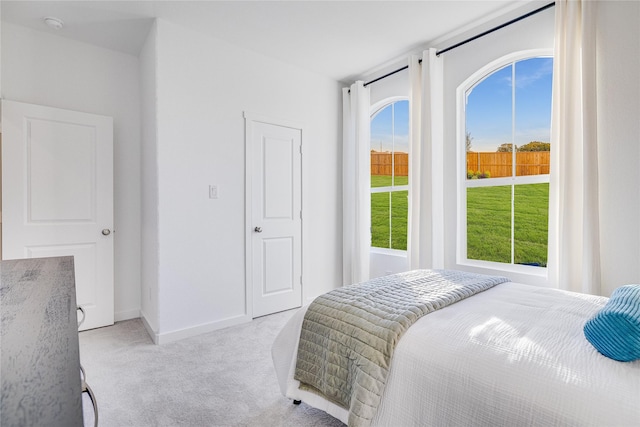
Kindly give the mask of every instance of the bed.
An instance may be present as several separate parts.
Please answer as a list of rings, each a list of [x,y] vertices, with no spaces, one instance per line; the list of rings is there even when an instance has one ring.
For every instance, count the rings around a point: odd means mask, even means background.
[[[620,362],[603,356],[585,338],[583,331],[584,324],[604,307],[608,298],[530,286],[507,281],[421,317],[403,334],[394,351],[382,396],[370,426],[521,426],[525,425],[574,426],[640,426],[640,361]],[[295,401],[299,400],[324,411],[347,424],[349,420],[349,410],[302,386],[294,377],[302,323],[309,305],[295,313],[279,333],[272,347],[273,360],[282,394]]]

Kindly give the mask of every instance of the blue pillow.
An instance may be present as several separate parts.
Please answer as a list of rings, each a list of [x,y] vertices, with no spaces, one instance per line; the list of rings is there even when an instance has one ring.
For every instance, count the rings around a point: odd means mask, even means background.
[[[584,334],[587,340],[603,355],[614,360],[626,362],[640,359],[640,284],[621,286],[615,290],[604,307],[590,319],[586,323],[584,327]]]

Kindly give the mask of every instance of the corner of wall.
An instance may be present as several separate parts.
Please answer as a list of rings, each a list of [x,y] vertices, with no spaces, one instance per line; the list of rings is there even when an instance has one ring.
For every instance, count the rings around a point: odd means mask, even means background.
[[[147,333],[152,340],[155,345],[159,344],[159,336],[154,330],[147,319],[147,316],[141,310],[140,314],[140,318]]]
[[[245,314],[225,319],[178,330],[168,332],[151,334],[150,329],[145,321],[145,326],[152,337],[155,344],[165,344],[176,341],[229,327],[238,325],[252,321],[252,317]]]
[[[141,317],[140,313],[141,313],[139,309],[131,309],[133,310],[128,310],[118,311],[114,313],[114,321],[116,322],[134,319]]]
[[[141,316],[148,331],[154,342],[158,341],[157,333],[159,322],[158,310],[159,266],[159,249],[158,174],[157,131],[157,20],[151,28],[140,53],[141,118],[142,122],[141,131],[142,148],[141,165],[142,204],[141,227],[141,248],[142,252],[141,261]]]

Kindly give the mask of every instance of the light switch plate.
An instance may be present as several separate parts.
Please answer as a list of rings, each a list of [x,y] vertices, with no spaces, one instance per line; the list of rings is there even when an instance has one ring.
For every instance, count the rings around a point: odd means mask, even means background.
[[[217,185],[209,185],[209,198],[212,199],[218,199],[218,189]]]

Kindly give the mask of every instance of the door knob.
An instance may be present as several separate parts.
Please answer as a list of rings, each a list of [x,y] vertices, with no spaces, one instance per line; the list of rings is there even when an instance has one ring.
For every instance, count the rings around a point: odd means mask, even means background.
[[[103,229],[101,233],[105,236],[108,236],[111,232],[111,230],[109,229]]]
[[[262,232],[262,228],[257,226],[254,229],[255,232],[260,233]]]

